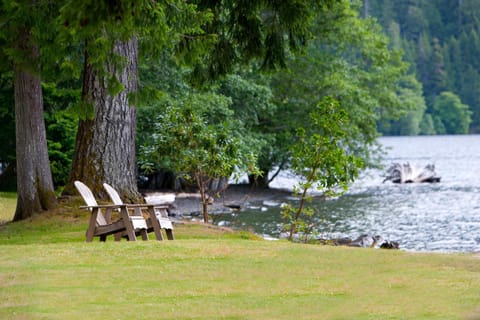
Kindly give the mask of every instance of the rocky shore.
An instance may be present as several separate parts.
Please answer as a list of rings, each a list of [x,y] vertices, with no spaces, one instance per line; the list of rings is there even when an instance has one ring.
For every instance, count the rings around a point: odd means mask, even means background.
[[[287,190],[261,188],[257,188],[244,184],[231,185],[224,191],[212,199],[213,201],[209,206],[209,212],[220,212],[229,208],[242,208],[252,204],[261,203],[265,201],[282,201],[287,198],[292,196],[292,192]],[[175,199],[172,207],[172,211],[177,217],[188,216],[196,213],[200,213],[202,209],[201,199],[199,193],[189,193],[183,192],[179,193],[169,192],[164,192],[144,191],[147,202],[156,203],[165,201],[168,202],[174,198]]]
[[[231,185],[224,191],[215,197],[209,207],[209,213],[212,214],[254,206],[264,205],[269,203],[278,205],[293,197],[292,192],[288,190],[277,189],[257,188],[247,185],[241,184],[239,185]],[[157,203],[167,201],[171,201],[171,208],[170,212],[172,215],[171,219],[179,221],[181,220],[202,219],[202,207],[200,193],[188,193],[184,192],[180,193],[168,192],[144,192],[148,203]],[[388,249],[399,249],[399,243],[394,241],[385,240],[380,236],[372,236],[367,234],[363,234],[354,239],[348,237],[336,239],[317,239],[318,243],[332,245],[336,246],[341,245],[355,247],[364,247]]]

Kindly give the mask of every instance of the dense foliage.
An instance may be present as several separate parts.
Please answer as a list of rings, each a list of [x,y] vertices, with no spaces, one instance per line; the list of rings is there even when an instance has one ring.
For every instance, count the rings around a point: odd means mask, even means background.
[[[140,173],[167,170],[195,175],[193,168],[208,168],[208,179],[229,174],[242,164],[250,168],[258,167],[263,175],[255,181],[267,185],[273,170],[291,167],[300,126],[310,133],[320,126],[337,126],[335,118],[322,117],[319,125],[311,116],[325,96],[331,96],[345,114],[341,149],[367,165],[375,164],[377,125],[385,132],[395,129],[397,134],[439,132],[439,121],[443,124],[444,132],[458,133],[468,127],[470,116],[467,105],[447,92],[443,99],[424,100],[420,83],[414,77],[417,68],[413,65],[407,75],[408,64],[402,60],[401,49],[407,53],[400,40],[390,42],[375,20],[359,18],[362,1],[337,0],[267,1],[250,2],[220,1],[136,2],[125,0],[114,3],[72,0],[58,3],[49,13],[57,18],[51,22],[59,31],[56,37],[47,33],[37,41],[49,59],[42,59],[44,79],[43,85],[50,159],[56,187],[60,188],[67,181],[72,159],[77,119],[92,121],[92,127],[116,118],[95,119],[88,105],[95,96],[85,97],[87,90],[101,82],[105,97],[114,97],[126,88],[106,66],[105,60],[112,66],[138,65],[138,91],[128,95],[130,105],[135,106],[138,116],[137,154]],[[0,120],[5,123],[13,115],[9,73],[3,73],[0,79]],[[116,44],[133,38],[138,39],[138,56],[120,56],[113,53]],[[90,67],[95,69],[96,82],[82,84],[79,79]],[[6,164],[14,159],[8,152],[1,153],[0,162]],[[195,133],[180,138],[181,129],[194,128]],[[11,132],[7,127],[0,137],[7,140]],[[460,111],[457,115],[449,118],[443,114]],[[252,154],[256,154],[256,164],[249,163]],[[135,121],[127,123],[135,130]],[[329,180],[329,169],[323,172]]]
[[[452,1],[448,0],[424,1],[396,0],[363,0],[364,15],[375,17],[389,35],[393,47],[404,50],[404,59],[410,63],[410,72],[422,83],[426,106],[426,110],[419,100],[417,112],[410,112],[398,122],[392,122],[391,127],[384,126],[380,129],[387,134],[446,134],[474,133],[480,131],[480,67],[478,57],[480,53],[480,7],[477,0]],[[449,112],[457,109],[457,103],[463,104],[468,110],[461,112],[453,117]],[[453,99],[440,98],[445,106],[440,109],[436,107],[438,97],[445,93]]]
[[[141,148],[140,155],[140,163],[143,170],[147,172],[167,167],[173,169],[180,177],[193,184],[198,188],[202,199],[204,223],[209,221],[208,210],[208,201],[215,196],[216,191],[209,187],[213,181],[231,176],[236,170],[247,171],[255,171],[255,159],[252,152],[247,149],[238,129],[243,123],[232,118],[233,113],[228,107],[231,101],[226,97],[214,94],[195,94],[187,97],[184,101],[174,101],[160,114],[155,119],[154,133],[150,144]],[[164,164],[160,168],[159,164]]]
[[[2,128],[0,136],[0,169],[4,169],[15,162],[15,118],[13,106],[14,103],[12,79],[12,73],[2,73],[0,76],[0,123],[2,124]]]

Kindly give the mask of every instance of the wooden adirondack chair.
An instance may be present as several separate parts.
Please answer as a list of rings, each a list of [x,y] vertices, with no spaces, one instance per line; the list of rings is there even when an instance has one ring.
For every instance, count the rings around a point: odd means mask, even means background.
[[[121,233],[125,233],[130,241],[136,241],[136,233],[140,233],[143,240],[148,240],[147,229],[147,225],[145,219],[141,216],[129,216],[126,205],[120,205],[116,204],[112,205],[99,205],[90,189],[86,185],[79,181],[75,181],[74,184],[80,194],[87,205],[80,207],[91,211],[91,215],[88,228],[86,234],[86,241],[91,242],[95,236],[100,237],[100,241],[106,241],[107,235],[116,235]],[[120,210],[120,220],[111,223],[112,210]],[[115,236],[115,240],[119,241],[121,237]],[[105,209],[105,214],[101,211]]]
[[[135,211],[135,215],[142,215],[142,209],[146,210],[149,218],[147,220],[148,232],[154,231],[157,240],[163,240],[161,229],[165,229],[166,235],[169,240],[174,240],[173,230],[173,226],[172,222],[168,218],[168,206],[160,204],[124,204],[117,191],[113,187],[106,183],[103,184],[103,185],[107,193],[111,199],[114,204],[119,205],[125,205],[127,209]]]

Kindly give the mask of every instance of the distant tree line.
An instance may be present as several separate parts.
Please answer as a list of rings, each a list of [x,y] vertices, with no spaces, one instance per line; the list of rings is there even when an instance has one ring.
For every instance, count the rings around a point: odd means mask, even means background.
[[[446,0],[424,1],[400,0],[363,0],[363,16],[376,18],[390,38],[392,47],[404,51],[404,60],[410,64],[409,73],[414,75],[423,87],[414,90],[423,90],[424,102],[418,100],[416,110],[407,113],[400,119],[380,123],[379,130],[385,134],[400,135],[433,134],[460,134],[480,132],[480,58],[480,9],[479,2],[475,0]]]

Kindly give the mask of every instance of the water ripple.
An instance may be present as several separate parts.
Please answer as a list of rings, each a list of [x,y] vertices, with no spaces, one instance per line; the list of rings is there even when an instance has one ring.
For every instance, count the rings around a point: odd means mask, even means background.
[[[377,170],[369,171],[353,185],[348,193],[338,199],[316,202],[318,233],[330,236],[347,236],[354,237],[363,233],[380,235],[385,239],[398,241],[402,249],[416,251],[469,252],[480,252],[480,135],[467,135],[461,136],[406,137],[391,137],[383,138],[379,141],[390,150],[385,160],[386,165],[393,162],[408,162],[420,165],[435,164],[437,174],[442,177],[441,182],[434,184],[409,184],[401,185],[390,183],[382,183],[382,172]],[[279,236],[282,220],[279,208],[269,208],[267,212],[247,210],[239,214],[236,219],[260,234]],[[293,180],[287,182],[293,184]]]

